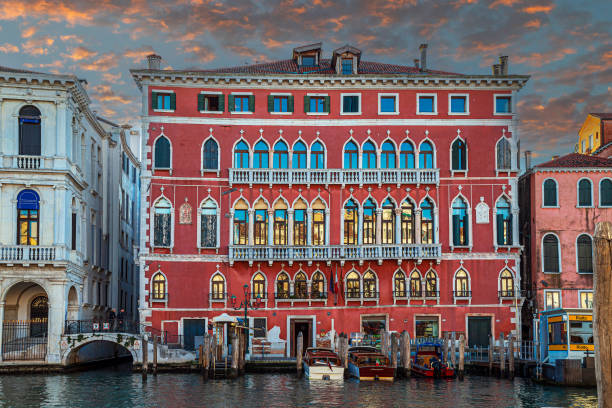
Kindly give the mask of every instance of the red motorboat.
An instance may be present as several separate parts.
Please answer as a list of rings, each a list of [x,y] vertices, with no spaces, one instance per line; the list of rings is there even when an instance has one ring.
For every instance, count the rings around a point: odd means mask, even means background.
[[[454,369],[448,364],[444,362],[441,350],[441,345],[436,343],[423,343],[417,345],[412,366],[412,372],[417,375],[433,378],[452,378],[456,375]]]
[[[391,366],[389,358],[380,353],[376,348],[370,347],[353,347],[348,350],[349,358],[348,369],[350,375],[361,380],[374,380],[393,381],[395,372],[393,367]]]

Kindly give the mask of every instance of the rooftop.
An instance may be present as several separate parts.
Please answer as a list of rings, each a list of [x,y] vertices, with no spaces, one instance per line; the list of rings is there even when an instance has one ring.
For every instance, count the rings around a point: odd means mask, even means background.
[[[588,113],[591,115],[597,117],[601,119],[608,120],[612,120],[612,112],[608,113]]]
[[[576,153],[571,153],[553,160],[533,166],[536,168],[608,168],[612,169],[612,159],[608,159],[600,157]]]

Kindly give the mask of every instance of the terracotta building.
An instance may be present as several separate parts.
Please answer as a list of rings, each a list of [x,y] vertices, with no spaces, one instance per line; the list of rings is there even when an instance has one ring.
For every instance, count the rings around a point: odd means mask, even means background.
[[[445,332],[466,333],[471,344],[487,342],[488,333],[512,332],[520,336],[520,266],[517,193],[519,140],[516,110],[518,93],[529,77],[508,74],[507,57],[501,57],[492,75],[468,75],[430,70],[426,62],[426,45],[421,46],[421,60],[412,66],[367,61],[360,49],[346,45],[325,56],[320,43],[296,48],[289,59],[269,63],[200,71],[161,70],[159,56],[149,56],[149,68],[130,71],[142,94],[143,149],[146,159],[142,180],[141,321],[190,349],[198,335],[211,327],[219,332],[244,316],[239,307],[246,287],[258,309],[248,311],[253,341],[265,337],[284,353],[293,354],[297,332],[304,332],[306,345],[328,340],[333,333],[408,331],[414,336],[440,336]]]
[[[523,282],[527,297],[523,310],[526,338],[533,318],[545,310],[561,308],[592,308],[593,294],[593,238],[596,222],[612,221],[612,159],[572,153],[526,170],[519,180],[521,243],[523,247]]]
[[[608,158],[612,157],[612,113],[589,113],[578,133],[578,142],[576,145],[576,152]]]

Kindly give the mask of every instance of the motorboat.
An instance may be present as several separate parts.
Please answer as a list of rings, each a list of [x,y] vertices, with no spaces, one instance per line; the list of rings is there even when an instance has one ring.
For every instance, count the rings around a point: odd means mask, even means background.
[[[447,363],[445,363],[442,354],[441,345],[437,343],[429,342],[425,343],[417,344],[411,370],[415,374],[421,376],[433,378],[452,378],[456,375],[454,369]]]
[[[383,355],[379,350],[373,347],[360,346],[358,347],[353,347],[348,350],[349,359],[348,364],[348,369],[350,376],[354,377],[360,380],[372,380],[393,381],[395,372],[388,357]]]
[[[307,348],[303,360],[304,373],[307,378],[315,380],[342,380],[344,377],[344,368],[337,353],[330,349],[324,348]]]

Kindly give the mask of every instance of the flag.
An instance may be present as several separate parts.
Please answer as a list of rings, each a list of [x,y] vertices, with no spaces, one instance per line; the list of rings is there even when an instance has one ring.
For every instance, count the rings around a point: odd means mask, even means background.
[[[338,291],[338,279],[337,264],[336,266],[335,276],[334,283],[334,293],[337,293]]]
[[[334,293],[335,293],[335,289],[333,271],[331,267],[330,268],[329,285],[329,292]]]

